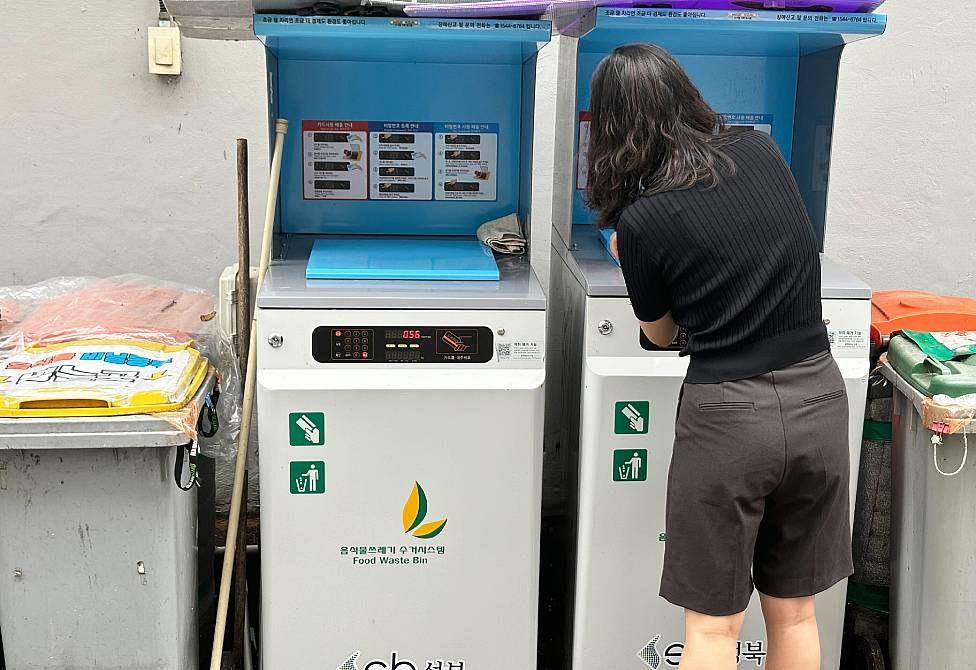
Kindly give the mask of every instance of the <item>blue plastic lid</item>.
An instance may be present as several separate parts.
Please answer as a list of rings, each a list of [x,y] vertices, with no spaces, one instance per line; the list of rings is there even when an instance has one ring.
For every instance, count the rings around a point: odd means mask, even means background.
[[[322,238],[315,241],[306,270],[306,279],[427,280],[480,281],[498,281],[500,277],[497,264],[491,251],[476,239],[371,237],[373,238]]]

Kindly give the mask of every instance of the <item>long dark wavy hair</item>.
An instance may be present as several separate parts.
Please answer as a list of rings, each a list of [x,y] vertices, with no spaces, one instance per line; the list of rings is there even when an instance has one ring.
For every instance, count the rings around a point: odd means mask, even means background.
[[[591,121],[588,151],[587,197],[589,206],[597,213],[599,227],[615,227],[622,210],[642,195],[686,189],[702,183],[713,186],[734,168],[732,162],[720,149],[727,137],[716,132],[722,129],[721,118],[706,102],[677,61],[664,49],[647,43],[619,46],[599,64],[591,83]]]

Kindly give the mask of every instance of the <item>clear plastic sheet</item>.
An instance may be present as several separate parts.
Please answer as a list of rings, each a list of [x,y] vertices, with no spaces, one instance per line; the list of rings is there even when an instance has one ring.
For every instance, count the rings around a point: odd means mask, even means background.
[[[0,288],[0,301],[13,303],[13,319],[4,328],[0,350],[32,344],[47,344],[105,337],[140,339],[167,344],[181,344],[193,340],[207,357],[221,339],[215,322],[216,312],[215,297],[210,293],[200,289],[156,280],[136,275],[124,275],[105,279],[61,278],[30,286]]]
[[[234,349],[228,335],[220,330],[216,316],[216,300],[213,293],[197,288],[136,275],[123,275],[102,279],[79,277],[60,277],[33,285],[0,287],[0,358],[23,352],[26,347],[95,339],[106,339],[115,341],[138,340],[170,345],[192,342],[217,371],[220,391],[215,407],[220,427],[211,438],[197,432],[197,418],[208,409],[192,406],[159,415],[184,429],[190,439],[198,439],[202,453],[216,460],[217,479],[216,496],[218,512],[228,509],[241,420],[242,382]],[[249,500],[257,501],[256,468],[252,468],[253,480]],[[205,428],[210,424],[206,417],[202,420]]]

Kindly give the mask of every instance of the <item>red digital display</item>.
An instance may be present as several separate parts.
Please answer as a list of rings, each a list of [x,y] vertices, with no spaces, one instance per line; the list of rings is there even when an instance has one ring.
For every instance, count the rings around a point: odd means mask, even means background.
[[[486,363],[492,360],[494,353],[491,329],[483,326],[439,326],[391,325],[383,327],[371,326],[331,326],[318,326],[314,331],[312,341],[313,358],[320,363],[434,364]]]

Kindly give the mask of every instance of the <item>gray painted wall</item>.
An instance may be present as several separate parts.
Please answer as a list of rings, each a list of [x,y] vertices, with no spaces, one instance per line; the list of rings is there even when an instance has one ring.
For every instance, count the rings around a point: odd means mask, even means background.
[[[0,83],[0,284],[33,282],[58,274],[109,274],[136,271],[214,288],[219,270],[235,259],[234,138],[250,138],[253,229],[258,229],[263,211],[267,154],[263,56],[258,42],[227,43],[184,39],[184,73],[179,79],[149,75],[146,64],[146,27],[155,23],[157,4],[152,0],[4,2]],[[878,288],[908,287],[976,295],[976,245],[969,241],[976,222],[976,193],[969,167],[976,150],[976,77],[970,64],[976,60],[976,44],[965,21],[952,21],[952,9],[963,10],[966,0],[942,0],[938,13],[919,0],[888,0],[889,35],[852,46],[843,60],[826,249]]]
[[[138,272],[215,289],[218,272],[236,258],[236,182],[235,137],[248,137],[251,161],[252,231],[258,232],[262,223],[268,166],[268,141],[263,49],[258,42],[218,42],[184,39],[184,74],[178,78],[148,74],[146,28],[157,21],[158,4],[151,0],[3,2],[0,48],[0,265],[0,284],[31,283],[56,275],[103,275]]]
[[[912,288],[950,294],[976,295],[976,186],[971,167],[976,151],[976,46],[972,33],[971,3],[966,0],[889,0],[881,9],[890,16],[887,35],[851,46],[845,53],[836,122],[827,229],[827,250],[835,259],[856,270],[876,288]]]

